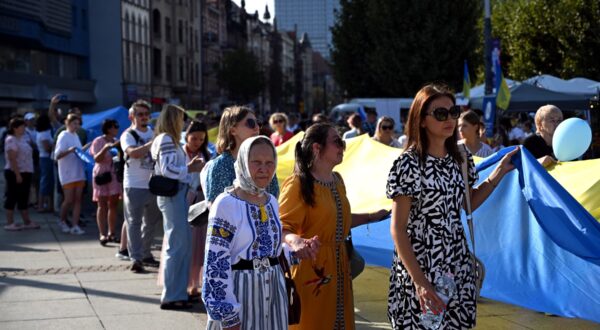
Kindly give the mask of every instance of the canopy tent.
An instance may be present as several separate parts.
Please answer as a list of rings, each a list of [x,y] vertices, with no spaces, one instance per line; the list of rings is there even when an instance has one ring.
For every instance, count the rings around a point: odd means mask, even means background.
[[[584,78],[579,77],[566,80],[547,74],[534,76],[525,80],[524,82],[541,88],[556,92],[575,94],[582,94],[591,97],[597,94],[600,89],[600,82]]]
[[[509,86],[511,95],[509,107],[505,110],[510,112],[531,111],[535,111],[540,107],[547,104],[552,104],[558,107],[562,110],[586,110],[589,106],[589,96],[582,94],[571,94],[551,91],[543,88],[537,87],[527,83],[520,83]],[[482,109],[483,96],[470,99],[471,108]]]
[[[105,119],[112,119],[116,120],[119,124],[119,132],[118,137],[126,129],[130,126],[131,123],[128,117],[128,110],[122,106],[118,106],[107,110],[95,113],[89,114],[83,114],[82,117],[83,124],[82,126],[87,132],[89,142],[93,141],[96,137],[102,135],[102,125]]]

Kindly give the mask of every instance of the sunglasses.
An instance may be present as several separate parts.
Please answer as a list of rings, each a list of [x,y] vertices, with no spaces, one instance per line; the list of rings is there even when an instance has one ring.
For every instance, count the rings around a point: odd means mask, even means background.
[[[273,120],[273,123],[276,124],[285,123],[285,121],[281,119],[276,119],[278,120]]]
[[[338,137],[331,141],[331,142],[337,146],[338,147],[344,149],[346,148],[346,144],[344,140],[339,137]]]
[[[442,107],[434,109],[434,110],[427,114],[432,116],[438,121],[445,121],[447,120],[449,116],[453,119],[458,119],[460,116],[461,111],[459,106],[453,106],[448,109]]]
[[[252,118],[248,118],[245,122],[245,126],[250,129],[255,129],[258,125],[257,121],[256,120]]]
[[[393,130],[394,128],[394,126],[393,126],[384,125],[380,126],[381,130]]]
[[[136,116],[139,117],[149,117],[150,115],[150,113],[148,112],[140,112],[136,113]]]

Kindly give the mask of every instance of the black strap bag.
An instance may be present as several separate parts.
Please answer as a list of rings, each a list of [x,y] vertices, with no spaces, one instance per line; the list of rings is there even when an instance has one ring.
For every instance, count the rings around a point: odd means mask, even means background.
[[[152,194],[159,196],[168,197],[172,197],[176,195],[179,189],[179,180],[168,178],[164,176],[158,175],[152,175],[149,182],[149,189]]]
[[[288,324],[291,325],[300,323],[301,309],[301,304],[300,297],[290,271],[289,266],[283,252],[279,256],[279,263],[281,267],[284,274],[285,285],[288,298]]]
[[[98,174],[94,177],[94,181],[96,185],[100,186],[108,184],[112,181],[112,175],[110,171],[109,171]]]

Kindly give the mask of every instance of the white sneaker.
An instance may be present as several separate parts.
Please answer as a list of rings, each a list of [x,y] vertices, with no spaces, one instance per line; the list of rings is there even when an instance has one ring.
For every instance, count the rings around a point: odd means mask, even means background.
[[[65,233],[69,233],[71,229],[65,222],[59,221],[58,225],[61,232]]]
[[[75,235],[81,235],[85,234],[85,231],[81,229],[77,224],[70,229],[70,234]]]

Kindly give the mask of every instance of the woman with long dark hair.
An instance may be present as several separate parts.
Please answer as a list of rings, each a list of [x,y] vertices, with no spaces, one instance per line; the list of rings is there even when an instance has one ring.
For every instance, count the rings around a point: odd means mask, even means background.
[[[350,228],[383,218],[389,211],[383,210],[372,213],[352,214],[346,194],[346,189],[341,175],[333,171],[334,167],[342,162],[345,149],[345,143],[333,125],[326,123],[319,123],[311,126],[306,132],[305,137],[295,146],[295,173],[284,181],[280,198],[280,213],[283,226],[283,239],[300,259],[304,259],[292,274],[302,303],[302,310],[300,322],[289,329],[354,329],[354,311],[351,276],[345,242],[350,232]]]
[[[488,178],[477,187],[473,188],[478,179],[471,155],[464,160],[457,146],[457,121],[461,111],[455,104],[454,94],[442,85],[427,85],[417,93],[410,109],[406,130],[408,137],[408,148],[395,162],[389,174],[387,186],[387,197],[393,200],[391,230],[395,248],[390,280],[388,315],[394,329],[416,329],[425,327],[420,321],[419,316],[429,310],[436,314],[444,313],[440,328],[471,328],[475,326],[476,312],[475,268],[469,252],[460,215],[466,188],[471,190],[471,204],[474,210],[485,201],[506,173],[514,167],[510,159],[519,149],[508,153]],[[445,303],[436,292],[435,284],[440,281],[452,281],[456,289]],[[464,182],[461,172],[461,164],[466,161],[468,166],[468,182]]]

